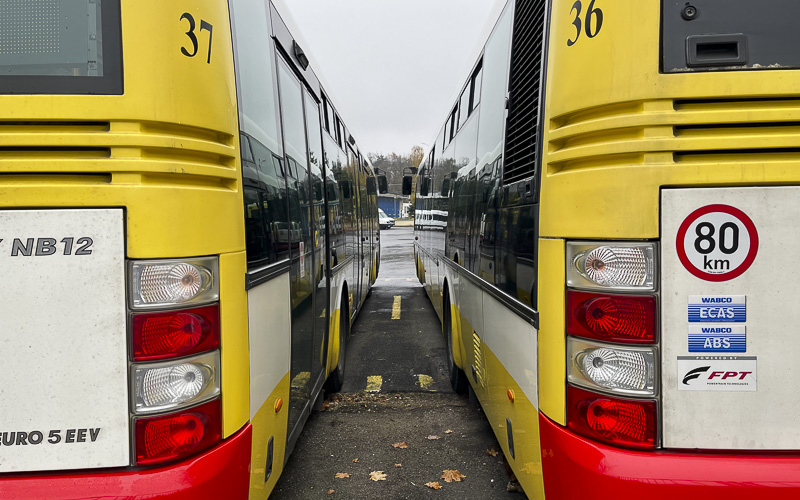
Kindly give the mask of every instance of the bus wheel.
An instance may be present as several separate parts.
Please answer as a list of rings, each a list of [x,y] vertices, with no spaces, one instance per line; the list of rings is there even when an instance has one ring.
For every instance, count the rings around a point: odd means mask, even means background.
[[[338,332],[339,338],[339,350],[337,364],[336,368],[332,371],[325,383],[324,389],[326,393],[335,393],[340,391],[343,385],[344,380],[346,351],[347,342],[349,335],[349,312],[347,307],[346,292],[342,298],[342,304],[340,308],[340,316]]]
[[[449,376],[452,388],[457,394],[464,394],[469,386],[469,383],[464,372],[456,365],[454,360],[452,320],[448,294],[446,292],[443,307],[443,327],[446,339],[448,359],[447,362]]]

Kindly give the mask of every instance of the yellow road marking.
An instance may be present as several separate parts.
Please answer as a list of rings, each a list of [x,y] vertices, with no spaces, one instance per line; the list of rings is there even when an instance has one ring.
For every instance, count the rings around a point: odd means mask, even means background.
[[[373,376],[368,376],[367,379],[366,392],[380,392],[382,384],[382,376],[377,375]]]
[[[400,319],[401,313],[401,296],[394,296],[394,300],[392,310],[392,314],[391,319],[395,320],[396,319]]]
[[[420,388],[427,390],[432,386],[434,381],[432,377],[428,375],[422,374],[417,375],[418,379],[417,384]]]

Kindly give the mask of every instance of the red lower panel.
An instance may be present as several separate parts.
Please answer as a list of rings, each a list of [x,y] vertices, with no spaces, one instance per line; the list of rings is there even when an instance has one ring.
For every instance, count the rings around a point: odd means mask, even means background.
[[[581,437],[556,424],[540,413],[540,428],[545,492],[547,498],[558,500],[600,498],[637,498],[649,500],[670,499],[734,500],[743,499],[795,500],[800,498],[800,456],[774,455],[746,455],[683,453],[664,451],[634,451],[611,447]]]
[[[38,475],[32,476],[0,477],[0,499],[31,500],[88,500],[116,498],[128,500],[143,499],[198,500],[232,500],[247,499],[249,492],[249,472],[252,436],[252,427],[248,425],[243,429],[207,452],[176,464],[152,469],[95,473]]]

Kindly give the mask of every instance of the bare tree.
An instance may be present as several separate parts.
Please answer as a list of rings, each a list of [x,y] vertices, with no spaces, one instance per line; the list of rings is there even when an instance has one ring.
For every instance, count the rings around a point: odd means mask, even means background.
[[[410,157],[411,166],[416,168],[421,164],[424,158],[424,150],[420,145],[416,145],[412,147]]]

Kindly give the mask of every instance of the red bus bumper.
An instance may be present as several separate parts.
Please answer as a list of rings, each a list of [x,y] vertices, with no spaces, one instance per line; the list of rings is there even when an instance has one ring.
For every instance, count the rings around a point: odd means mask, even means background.
[[[28,476],[0,477],[0,498],[20,500],[65,500],[123,498],[127,500],[141,499],[208,500],[227,499],[231,500],[246,499],[249,493],[249,470],[251,453],[252,429],[249,423],[245,428],[208,451],[179,463],[152,469],[73,474],[59,474]]]
[[[775,455],[738,455],[719,453],[711,454],[661,451],[643,452],[610,447],[581,437],[556,424],[540,413],[540,429],[545,493],[547,498],[561,500],[568,499],[605,498],[680,499],[725,500],[762,498],[771,500],[800,499],[800,456]]]

